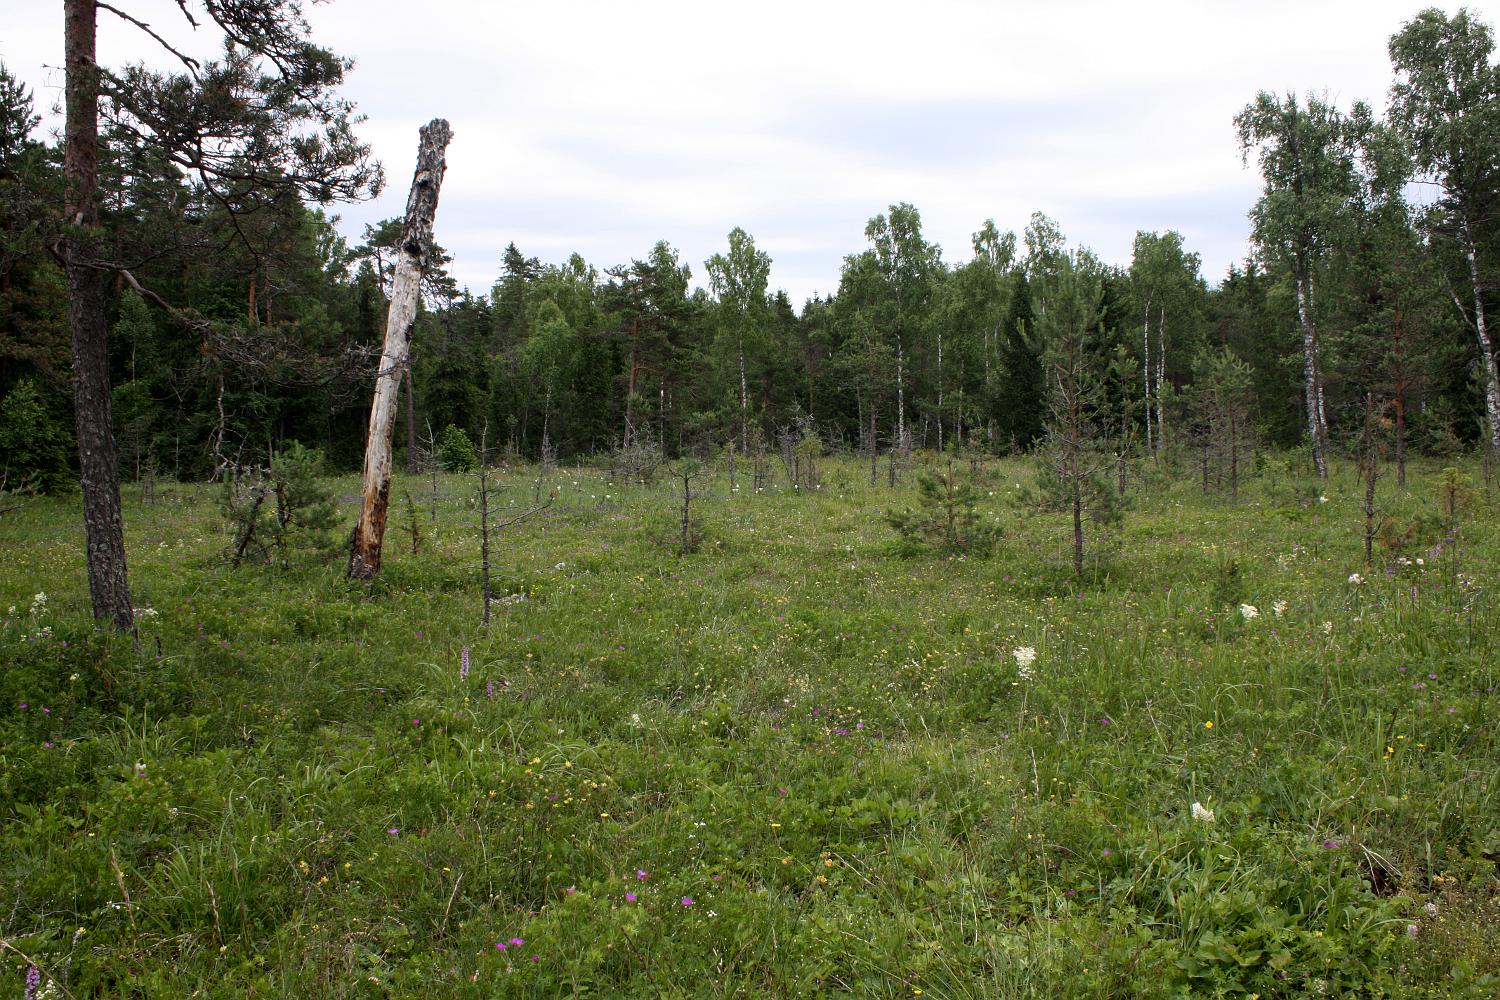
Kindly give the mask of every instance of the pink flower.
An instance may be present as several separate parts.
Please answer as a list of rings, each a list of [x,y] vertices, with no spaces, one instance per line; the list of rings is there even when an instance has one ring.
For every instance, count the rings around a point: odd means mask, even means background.
[[[680,905],[685,908],[692,907],[695,902],[690,896],[683,896],[680,901]]]
[[[625,896],[626,901],[630,903],[635,903],[638,897],[635,893],[627,892],[626,891]]]
[[[638,869],[635,870],[636,878],[640,881],[645,881],[649,879],[649,872],[643,869]]]

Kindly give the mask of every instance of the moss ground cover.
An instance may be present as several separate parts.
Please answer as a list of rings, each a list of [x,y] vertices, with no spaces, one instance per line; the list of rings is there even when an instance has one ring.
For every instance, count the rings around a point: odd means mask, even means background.
[[[901,542],[881,517],[915,492],[868,487],[860,465],[826,461],[818,490],[731,494],[722,478],[695,505],[705,532],[697,554],[674,553],[669,487],[625,484],[587,467],[553,474],[554,506],[500,536],[492,625],[479,628],[478,527],[466,478],[447,475],[431,521],[425,480],[411,481],[425,539],[415,555],[393,529],[380,579],[355,585],[313,554],[231,570],[222,559],[229,533],[209,487],[159,487],[153,504],[127,495],[127,525],[140,641],[95,633],[88,618],[76,500],[38,500],[0,522],[0,940],[0,983],[21,994],[30,964],[74,996],[871,996],[875,997],[1494,996],[1500,989],[1500,780],[1495,511],[1481,492],[1452,516],[1439,505],[1440,469],[1417,469],[1404,492],[1381,484],[1391,527],[1373,565],[1362,565],[1361,487],[1348,469],[1319,490],[1268,467],[1231,507],[1188,481],[1152,480],[1082,582],[1072,577],[1064,525],[1016,505],[1033,480],[1027,461],[992,462],[979,472],[980,513],[1001,530],[992,554],[952,558]],[[530,501],[534,468],[504,474],[514,503]]]

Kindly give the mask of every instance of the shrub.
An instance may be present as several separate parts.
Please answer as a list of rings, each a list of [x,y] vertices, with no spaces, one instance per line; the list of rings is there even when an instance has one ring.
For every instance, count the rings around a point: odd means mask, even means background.
[[[439,438],[437,448],[439,462],[447,472],[471,472],[479,463],[479,455],[472,441],[465,431],[452,424],[447,424]]]
[[[58,419],[43,402],[33,381],[25,378],[15,386],[0,404],[0,475],[14,487],[28,482],[39,491],[50,494],[66,492],[76,484],[76,477],[71,469],[70,456],[73,450],[73,440],[62,420]]]
[[[886,512],[886,521],[908,541],[930,545],[952,553],[983,555],[991,551],[999,533],[998,527],[984,522],[977,510],[977,493],[971,482],[958,480],[951,456],[945,472],[921,472],[918,477],[919,506],[907,510]]]

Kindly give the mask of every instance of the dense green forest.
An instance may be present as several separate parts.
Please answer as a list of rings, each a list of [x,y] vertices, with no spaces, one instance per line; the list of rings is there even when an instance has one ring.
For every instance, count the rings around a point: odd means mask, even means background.
[[[1257,94],[1237,119],[1241,155],[1265,177],[1265,193],[1250,215],[1255,255],[1225,275],[1203,276],[1198,257],[1176,232],[1139,232],[1129,267],[1111,265],[1067,240],[1064,221],[1036,213],[1017,234],[980,219],[970,248],[941,248],[925,239],[917,206],[896,204],[869,219],[866,245],[849,248],[836,294],[798,304],[768,286],[769,257],[739,228],[709,261],[684,261],[665,239],[628,262],[540,261],[515,244],[496,250],[496,279],[487,291],[459,288],[433,247],[399,434],[412,468],[450,424],[498,456],[574,458],[634,444],[673,454],[732,445],[743,454],[816,433],[825,448],[883,452],[964,444],[1003,454],[1033,448],[1046,425],[1046,316],[1065,285],[1089,301],[1084,363],[1093,431],[1109,452],[1134,457],[1172,451],[1220,461],[1230,417],[1243,444],[1339,450],[1363,432],[1368,404],[1397,452],[1451,453],[1482,438],[1495,369],[1484,319],[1500,240],[1497,108],[1500,98],[1488,26],[1428,10],[1392,38],[1393,90],[1384,120],[1360,103],[1344,111],[1315,96]],[[108,249],[109,372],[121,475],[198,479],[294,440],[322,450],[335,470],[359,465],[399,219],[368,229],[356,245],[338,235],[334,218],[286,186],[253,201],[233,200],[148,142],[127,114],[105,114],[100,144],[100,240]],[[7,75],[0,78],[0,457],[12,485],[29,475],[45,489],[66,489],[74,466],[66,279],[54,251],[64,186],[60,149],[38,140],[32,95]]]

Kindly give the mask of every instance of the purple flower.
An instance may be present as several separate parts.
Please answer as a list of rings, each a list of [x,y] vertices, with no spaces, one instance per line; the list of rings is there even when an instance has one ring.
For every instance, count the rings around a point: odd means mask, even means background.
[[[1106,848],[1102,852],[1103,856],[1112,856],[1113,852],[1112,849]]]
[[[460,680],[465,681],[468,679],[470,671],[470,652],[469,647],[465,646],[461,651]]]
[[[496,942],[494,946],[496,949],[503,952],[503,951],[507,950],[507,944],[503,942]]]
[[[494,699],[495,689],[495,685],[493,679],[488,679],[486,685],[486,697],[490,699]]]
[[[1326,849],[1337,849],[1341,846],[1338,841],[1330,839],[1323,841],[1323,847]]]
[[[520,946],[525,944],[524,940],[518,937],[514,937],[510,939],[508,943],[515,946]]]
[[[635,869],[636,878],[640,881],[645,881],[649,879],[650,873],[643,869]]]
[[[1430,673],[1427,675],[1429,679],[1436,680],[1439,676],[1435,673]]]
[[[637,902],[637,894],[630,892],[626,892],[624,895],[627,902],[632,903]]]
[[[391,836],[397,836],[400,832],[400,827],[394,827],[387,828],[386,833]]]
[[[680,901],[680,905],[686,908],[692,907],[696,902],[689,896],[683,896]]]
[[[26,982],[24,995],[24,1000],[32,1000],[35,996],[40,985],[41,974],[37,966],[30,964],[26,976]]]

